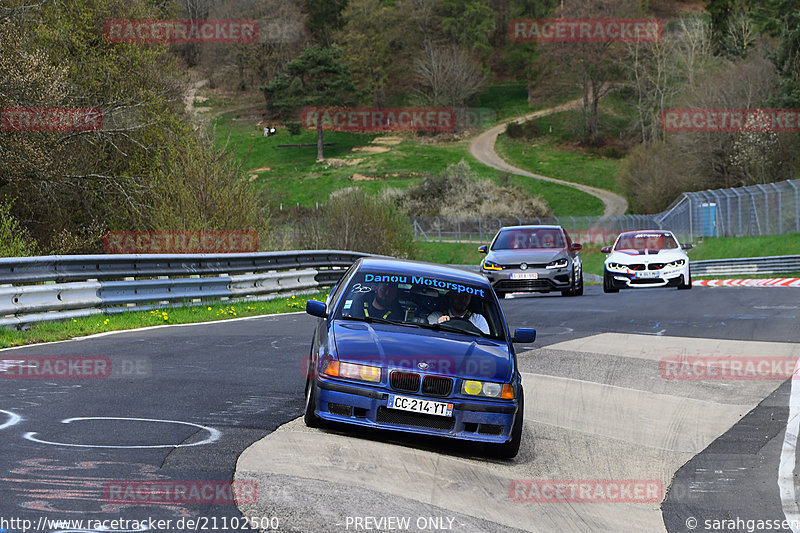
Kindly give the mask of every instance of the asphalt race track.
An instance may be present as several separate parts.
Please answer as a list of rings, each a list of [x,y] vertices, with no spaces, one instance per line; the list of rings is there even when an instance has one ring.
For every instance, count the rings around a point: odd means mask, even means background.
[[[526,393],[525,432],[520,456],[507,462],[484,459],[478,446],[365,431],[309,430],[302,425],[303,364],[316,318],[297,314],[133,331],[1,352],[0,381],[0,518],[19,521],[0,525],[12,532],[23,531],[20,520],[30,520],[29,531],[241,531],[241,515],[259,518],[264,530],[293,531],[747,531],[746,520],[798,519],[795,452],[800,394],[788,379],[688,379],[664,374],[663,358],[708,357],[800,359],[800,301],[794,288],[694,288],[691,292],[662,289],[603,294],[600,287],[590,286],[583,297],[535,296],[502,301],[510,327],[536,326],[540,338],[530,347],[519,345]],[[513,488],[525,482],[637,482],[659,489],[656,501],[533,501]],[[223,496],[201,503],[115,498],[109,488],[144,482],[223,483],[235,478],[242,486],[257,487],[259,497],[239,499],[239,508]],[[103,379],[21,379],[14,371],[14,356],[107,357],[114,371]],[[168,528],[151,524],[47,527],[39,520],[173,520]],[[739,519],[741,527],[710,529],[705,524]]]

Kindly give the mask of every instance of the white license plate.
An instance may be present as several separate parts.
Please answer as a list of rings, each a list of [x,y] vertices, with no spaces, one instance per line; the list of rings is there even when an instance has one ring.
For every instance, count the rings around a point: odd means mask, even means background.
[[[538,273],[534,272],[530,272],[532,273],[511,273],[510,275],[510,279],[538,279]]]
[[[405,397],[401,396],[389,395],[387,408],[407,411],[448,417],[452,417],[453,405],[452,403],[437,402],[423,399]]]
[[[659,277],[659,272],[657,271],[643,271],[639,272],[635,272],[636,276],[636,278],[655,278]]]

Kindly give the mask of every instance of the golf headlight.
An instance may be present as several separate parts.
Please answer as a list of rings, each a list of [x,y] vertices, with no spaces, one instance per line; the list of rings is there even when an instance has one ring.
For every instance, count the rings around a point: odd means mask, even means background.
[[[680,260],[673,261],[667,264],[668,267],[680,267],[684,265],[685,265],[686,261],[683,259],[678,259]]]
[[[335,361],[330,361],[327,365],[323,373],[329,376],[371,382],[380,382],[381,369],[378,367]]]
[[[626,266],[618,263],[611,262],[606,265],[608,270],[615,271],[624,272],[627,268]]]
[[[499,271],[503,269],[504,268],[500,265],[491,261],[484,260],[482,264],[482,269],[487,270]]]
[[[553,261],[547,264],[546,267],[547,269],[564,268],[567,266],[568,262],[569,261],[565,258],[561,258]]]
[[[479,396],[494,398],[513,399],[514,395],[513,389],[510,384],[504,384],[492,382],[485,382],[473,380],[464,380],[462,384],[462,395]]]

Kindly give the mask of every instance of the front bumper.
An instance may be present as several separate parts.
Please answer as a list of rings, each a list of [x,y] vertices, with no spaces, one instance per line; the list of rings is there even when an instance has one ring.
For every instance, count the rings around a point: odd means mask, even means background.
[[[637,271],[619,272],[606,270],[611,279],[611,283],[612,287],[617,289],[628,288],[632,288],[636,289],[641,288],[676,287],[682,284],[684,280],[688,280],[689,272],[688,267],[665,269],[657,271]],[[656,272],[658,276],[645,278],[637,277],[637,272],[645,272],[649,273]]]
[[[517,401],[483,401],[479,399],[467,400],[452,398],[444,398],[362,386],[332,380],[318,379],[313,383],[317,388],[315,411],[322,420],[409,433],[432,435],[488,443],[504,443],[510,440],[512,427],[517,411]],[[394,394],[453,404],[453,417],[420,414],[387,408],[388,394]]]
[[[571,270],[572,266],[568,264],[566,267],[557,269],[529,268],[525,270],[517,269],[506,269],[499,271],[481,269],[481,273],[487,277],[496,293],[531,292],[546,292],[566,290],[571,287]],[[515,276],[536,274],[536,279],[512,279],[512,274]]]

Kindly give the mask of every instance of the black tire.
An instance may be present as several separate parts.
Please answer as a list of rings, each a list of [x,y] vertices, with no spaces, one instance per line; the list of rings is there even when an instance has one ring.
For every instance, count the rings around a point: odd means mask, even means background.
[[[683,276],[682,279],[682,283],[678,285],[678,290],[689,290],[692,288],[692,284],[691,273],[689,273],[689,278],[688,283],[683,283]]]
[[[575,292],[575,296],[582,296],[584,293],[584,283],[583,272],[581,271],[579,282],[578,286]]]
[[[608,272],[604,270],[603,285],[603,289],[604,293],[618,293],[620,289],[618,289],[613,286],[613,282],[612,278]]]
[[[498,299],[505,299],[507,295],[503,292],[496,292]]]
[[[576,294],[576,284],[577,282],[574,276],[574,270],[573,273],[571,284],[569,288],[565,290],[561,290],[561,295],[565,297],[569,297],[577,295]]]
[[[316,415],[315,411],[316,399],[316,388],[312,379],[308,379],[306,384],[304,421],[306,426],[312,428],[320,428],[324,426],[324,421]]]
[[[501,444],[493,444],[489,446],[488,452],[490,456],[501,459],[512,459],[517,455],[520,447],[523,430],[524,404],[524,394],[522,388],[520,388],[520,395],[517,416],[511,431],[511,438],[508,442]]]

